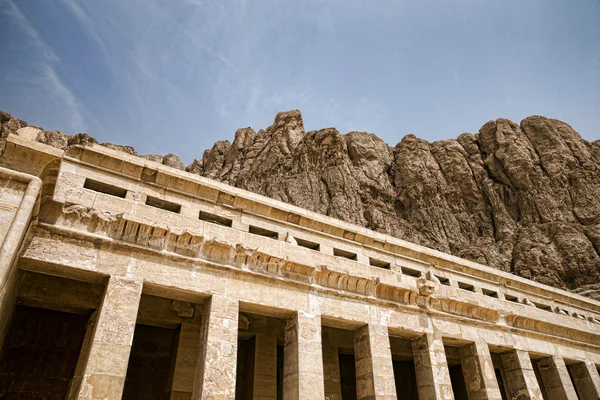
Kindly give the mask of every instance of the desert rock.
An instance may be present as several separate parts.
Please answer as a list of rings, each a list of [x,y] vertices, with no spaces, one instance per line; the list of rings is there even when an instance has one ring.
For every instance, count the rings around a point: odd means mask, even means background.
[[[364,132],[339,133],[334,127],[305,133],[301,112],[294,110],[277,114],[272,125],[257,132],[250,128],[238,129],[233,142],[219,141],[188,167],[175,155],[148,155],[144,158],[223,182],[308,209],[513,273],[549,285],[600,298],[600,141],[589,143],[564,122],[539,116],[527,117],[519,125],[504,118],[485,123],[477,134],[462,133],[458,138],[430,143],[413,135],[406,135],[393,148],[373,134]],[[0,112],[0,152],[7,134],[27,131],[39,141],[62,149],[75,144],[94,144],[96,140],[85,134],[70,136],[57,132],[34,128],[4,112]],[[107,145],[114,149],[136,155],[135,149],[127,146]]]

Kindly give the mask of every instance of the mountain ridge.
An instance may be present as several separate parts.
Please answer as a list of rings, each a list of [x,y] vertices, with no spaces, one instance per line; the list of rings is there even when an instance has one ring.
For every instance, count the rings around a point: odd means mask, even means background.
[[[257,132],[250,128],[237,129],[233,142],[219,141],[187,166],[175,155],[141,155],[146,158],[365,227],[513,273],[540,282],[600,299],[600,141],[587,142],[565,122],[540,116],[527,117],[518,124],[502,118],[485,123],[477,134],[463,133],[456,138],[430,143],[411,134],[392,147],[372,133],[360,132],[339,133],[334,127],[305,132],[301,113],[297,110],[278,113],[272,125]],[[87,134],[68,135],[31,126],[5,112],[0,112],[0,153],[8,134],[13,133],[59,148],[98,142]],[[107,147],[137,155],[133,147],[104,143]]]

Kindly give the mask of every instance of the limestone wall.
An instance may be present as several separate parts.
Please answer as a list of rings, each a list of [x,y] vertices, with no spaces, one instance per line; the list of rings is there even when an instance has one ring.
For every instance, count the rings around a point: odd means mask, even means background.
[[[14,265],[34,213],[41,185],[40,178],[0,167],[0,349],[2,345],[10,318],[18,282],[18,272]]]
[[[0,245],[3,244],[6,237],[21,203],[27,187],[27,183],[25,182],[16,181],[7,176],[0,176]]]
[[[73,297],[57,294],[61,301],[43,302],[43,293],[59,293],[54,285],[39,277],[35,286],[12,285],[20,305],[58,307],[65,312],[92,312],[69,393],[69,398],[120,398],[127,383],[130,353],[143,358],[143,348],[135,345],[135,331],[150,332],[138,324],[178,330],[164,335],[179,340],[178,346],[163,354],[177,354],[167,381],[172,399],[236,399],[238,342],[255,337],[254,347],[244,346],[244,358],[252,348],[269,369],[244,368],[246,381],[275,383],[282,369],[281,387],[285,399],[335,399],[342,391],[338,376],[347,366],[335,365],[341,354],[354,356],[356,396],[366,399],[393,399],[401,386],[394,384],[395,362],[411,362],[414,366],[415,386],[421,399],[454,399],[451,369],[461,364],[469,398],[500,399],[500,385],[494,370],[496,359],[506,383],[501,388],[513,398],[539,398],[539,393],[575,393],[567,369],[577,377],[574,384],[586,393],[600,393],[600,303],[355,226],[154,163],[97,146],[73,148],[66,155],[45,153],[23,140],[10,141],[3,157],[20,154],[39,161],[42,191],[39,223],[30,227],[21,252],[14,251],[17,271],[27,271],[27,276],[47,276],[89,284],[100,303],[91,310],[73,309]],[[255,398],[274,398],[278,390],[254,390]],[[277,345],[284,347],[283,368],[277,367]],[[9,308],[0,311],[0,320],[10,314]]]

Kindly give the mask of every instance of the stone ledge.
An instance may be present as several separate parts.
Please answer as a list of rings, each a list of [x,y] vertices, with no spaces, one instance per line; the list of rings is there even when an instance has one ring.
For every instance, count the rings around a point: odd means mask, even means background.
[[[600,302],[557,289],[537,284],[517,276],[405,241],[309,211],[278,201],[202,177],[147,160],[105,148],[99,145],[88,147],[73,147],[70,154],[75,158],[66,157],[76,162],[84,162],[92,166],[114,171],[139,180],[145,167],[153,170],[150,175],[155,176],[154,183],[189,196],[197,196],[220,205],[242,209],[248,212],[286,224],[292,224],[367,246],[373,247],[369,250],[383,250],[401,257],[405,256],[440,268],[458,272],[504,286],[559,300],[566,301],[570,304],[577,303],[582,307],[600,312]],[[123,163],[133,164],[132,168],[125,168]]]
[[[509,311],[500,311],[454,298],[431,297],[425,302],[418,301],[424,296],[418,296],[416,289],[385,284],[373,280],[332,272],[321,266],[317,268],[310,266],[294,263],[263,253],[254,255],[265,266],[257,267],[246,266],[246,272],[278,278],[286,279],[290,284],[317,285],[359,296],[383,300],[403,305],[415,307],[415,303],[424,305],[432,311],[454,315],[460,317],[494,324],[499,327],[499,316],[505,314],[508,326],[535,332],[542,335],[556,336],[581,343],[600,345],[600,334],[577,326],[563,327],[530,317],[520,316]],[[210,243],[206,255],[203,249],[199,258],[223,268],[233,268],[244,273],[243,266],[234,261],[236,255],[248,250],[222,243],[216,243],[217,251],[213,247],[214,241],[208,240],[204,243]],[[172,257],[178,263],[177,258],[192,261],[190,257],[148,247],[148,251],[153,252],[159,251],[164,256]],[[76,235],[82,237],[78,241],[97,240],[102,238],[97,235],[95,240],[89,237],[89,233],[69,231],[64,233],[70,236]],[[38,229],[52,228],[53,235],[61,232],[61,227],[41,225]],[[573,321],[573,325],[590,324],[586,321]],[[217,255],[225,252],[226,256],[210,255],[213,250]],[[23,256],[30,258],[28,249]],[[120,242],[127,247],[127,242],[116,240]],[[107,237],[103,240],[114,240]],[[95,269],[87,267],[89,271]],[[531,309],[531,311],[545,312]]]

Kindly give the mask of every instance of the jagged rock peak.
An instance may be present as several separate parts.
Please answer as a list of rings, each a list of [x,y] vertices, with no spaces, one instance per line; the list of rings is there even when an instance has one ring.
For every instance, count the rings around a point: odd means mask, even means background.
[[[304,133],[304,127],[302,115],[299,110],[293,110],[285,112],[279,112],[275,117],[274,122],[272,126],[273,130],[284,129],[290,131],[295,131],[299,132]]]

